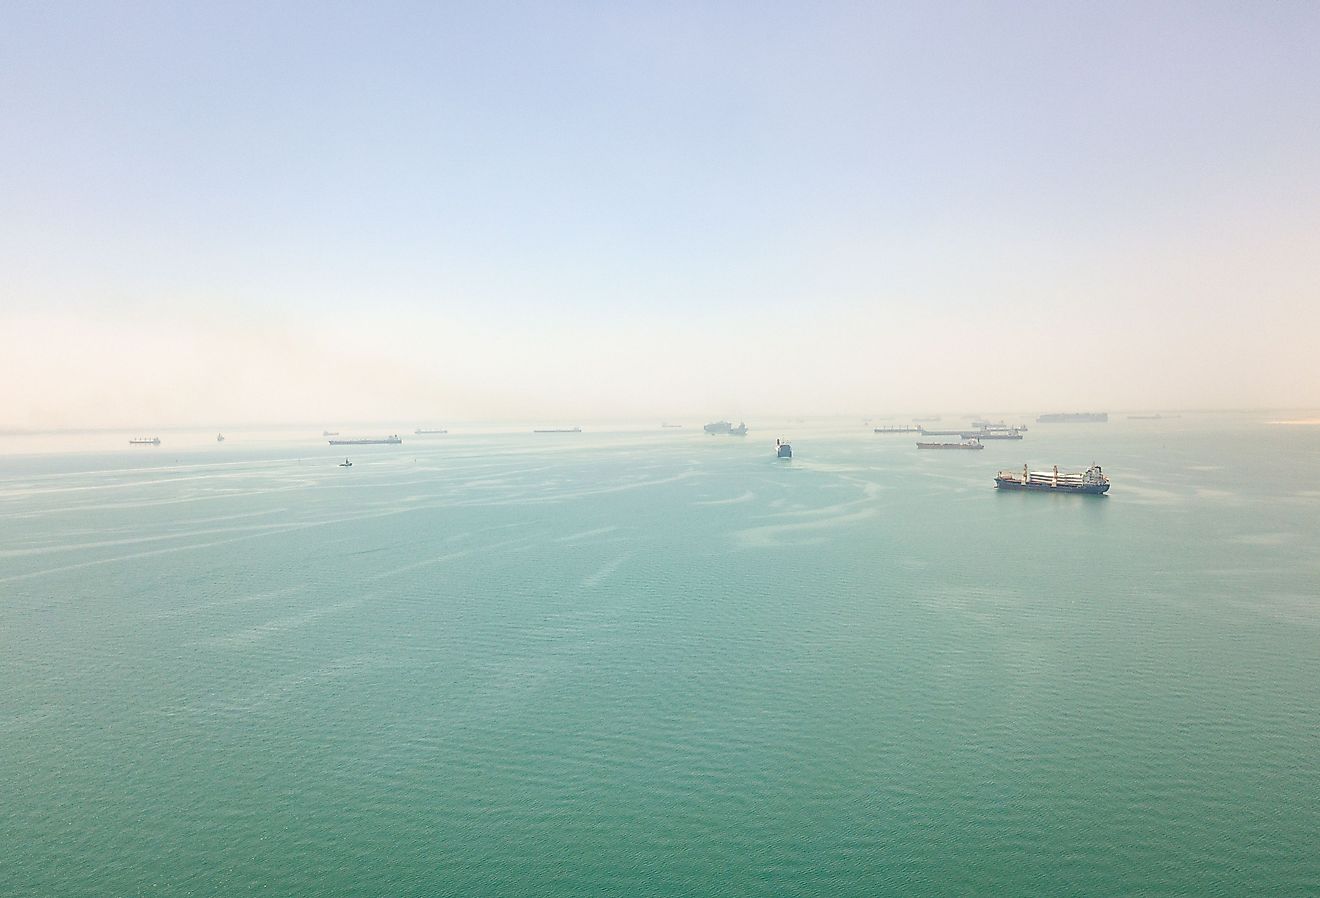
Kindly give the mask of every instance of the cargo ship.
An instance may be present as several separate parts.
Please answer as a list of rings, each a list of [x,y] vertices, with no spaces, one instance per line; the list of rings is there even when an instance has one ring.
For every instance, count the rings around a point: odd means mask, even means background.
[[[1030,471],[1025,464],[1020,475],[1016,472],[1002,471],[995,478],[996,487],[1000,489],[1046,491],[1100,495],[1106,493],[1110,487],[1109,479],[1098,465],[1093,465],[1084,473],[1071,472],[1061,473],[1057,465],[1049,472]]]
[[[323,437],[335,436],[339,436],[339,432],[332,432],[327,430],[323,430]]]
[[[878,434],[901,433],[924,433],[923,429],[918,425],[895,425],[893,426],[887,426],[875,427],[874,432]]]
[[[419,428],[415,430],[415,435],[444,435],[449,432],[445,429],[423,429]]]
[[[158,446],[162,443],[159,437],[155,437],[151,438],[134,438],[129,440],[129,445],[147,445]]]
[[[359,439],[337,440],[333,439],[329,440],[329,445],[393,445],[402,443],[401,438],[397,434],[382,438],[365,438]]]
[[[571,428],[560,428],[538,429],[533,430],[533,433],[581,433],[582,431],[580,427],[575,427]]]
[[[1037,419],[1037,423],[1108,423],[1108,413],[1075,412],[1073,413],[1054,413],[1041,415]]]
[[[956,443],[919,442],[916,444],[918,449],[947,449],[980,450],[984,448],[983,444],[974,439]]]
[[[746,424],[742,421],[736,428],[729,421],[718,421],[704,425],[704,431],[709,434],[716,435],[722,435],[745,436],[749,432]]]
[[[993,440],[1019,440],[1023,439],[1023,434],[1015,430],[982,430],[973,432],[963,432],[959,434],[961,438],[966,439]]]
[[[789,443],[776,439],[776,457],[780,459],[792,459],[792,449]]]

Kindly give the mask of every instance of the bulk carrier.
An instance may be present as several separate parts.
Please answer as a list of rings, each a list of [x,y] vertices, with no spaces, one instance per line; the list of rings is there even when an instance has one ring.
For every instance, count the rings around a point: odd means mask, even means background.
[[[1098,465],[1093,465],[1084,473],[1068,472],[1062,474],[1056,464],[1050,472],[1030,471],[1025,464],[1020,475],[1016,472],[1002,471],[995,477],[996,487],[1000,489],[1045,491],[1101,495],[1107,492],[1110,487],[1109,479]]]
[[[970,439],[965,441],[956,443],[916,442],[917,449],[952,450],[979,450],[984,449],[984,445],[977,439]]]
[[[335,439],[328,440],[330,445],[393,445],[402,443],[401,438],[397,434],[382,438],[342,439],[337,440]]]
[[[961,432],[960,436],[964,439],[993,440],[1019,440],[1023,439],[1023,434],[1016,430],[980,430],[969,432]]]

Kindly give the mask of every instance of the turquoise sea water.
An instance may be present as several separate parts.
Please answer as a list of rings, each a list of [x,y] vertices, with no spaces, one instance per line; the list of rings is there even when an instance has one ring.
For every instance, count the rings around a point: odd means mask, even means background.
[[[1320,429],[1188,416],[1175,420],[1033,427],[1022,443],[990,443],[984,452],[918,452],[909,436],[876,436],[857,422],[758,427],[743,441],[684,430],[406,437],[403,447],[353,447],[351,470],[316,436],[164,434],[161,448],[128,450],[123,435],[0,440],[0,895],[12,896],[233,895],[1318,895],[1320,890]],[[1115,482],[1108,498],[995,492],[993,472],[1027,462],[1078,469],[1100,461]],[[796,459],[772,458],[776,436],[792,438]]]

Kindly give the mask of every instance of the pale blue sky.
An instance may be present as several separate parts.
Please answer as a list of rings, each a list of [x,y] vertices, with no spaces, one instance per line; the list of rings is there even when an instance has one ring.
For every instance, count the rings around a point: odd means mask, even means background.
[[[12,370],[39,386],[1,413],[0,427],[219,416],[274,421],[302,411],[407,414],[418,403],[438,415],[819,412],[941,406],[1036,406],[1320,404],[1312,348],[1320,323],[1320,4],[1291,3],[973,4],[194,4],[9,2],[0,13],[0,315]],[[165,358],[88,393],[84,365],[102,366],[118,354]],[[1054,333],[1095,326],[1056,345]],[[988,344],[1002,360],[970,359]],[[320,404],[327,379],[339,396]],[[766,362],[791,360],[780,376]]]

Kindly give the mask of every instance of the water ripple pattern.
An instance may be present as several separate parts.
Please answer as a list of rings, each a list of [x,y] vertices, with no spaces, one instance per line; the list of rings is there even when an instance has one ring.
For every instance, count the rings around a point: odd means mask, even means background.
[[[852,423],[781,424],[796,458],[776,461],[768,441],[705,438],[698,429],[572,435],[572,440],[452,433],[443,441],[355,449],[351,470],[317,440],[252,441],[227,428],[228,442],[153,453],[74,451],[0,458],[0,896],[551,896],[1320,895],[1320,435],[1189,416],[1172,422],[1032,429],[1028,440],[975,453],[923,453]],[[996,493],[992,474],[1024,463],[1078,467],[1101,460],[1115,483],[1108,498]]]

